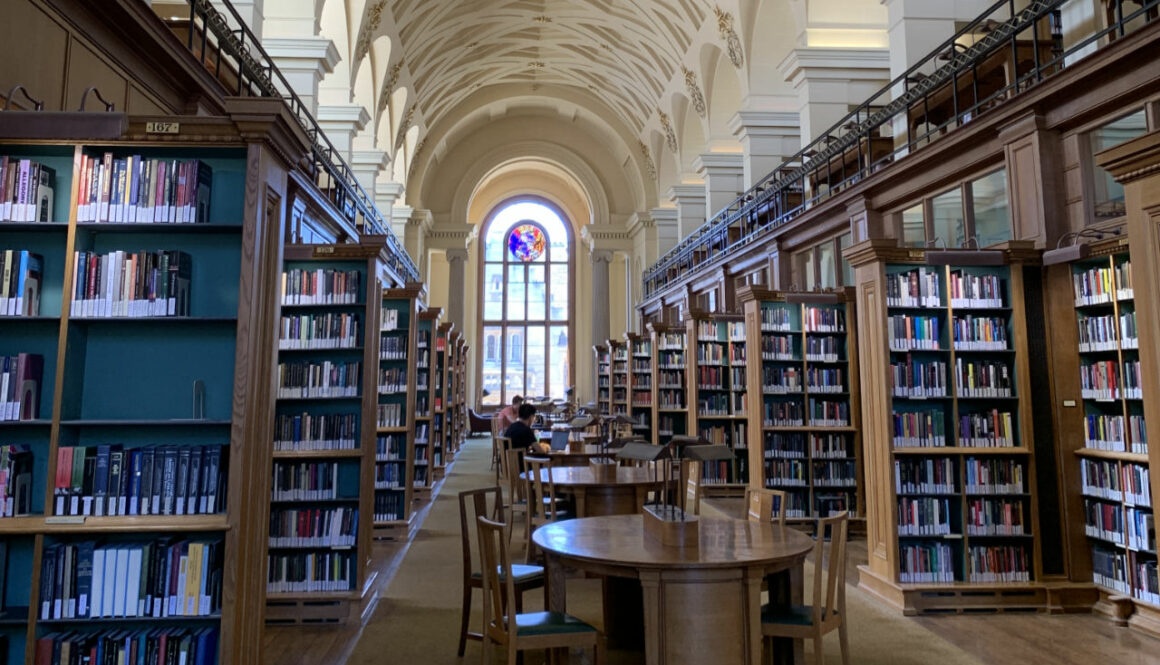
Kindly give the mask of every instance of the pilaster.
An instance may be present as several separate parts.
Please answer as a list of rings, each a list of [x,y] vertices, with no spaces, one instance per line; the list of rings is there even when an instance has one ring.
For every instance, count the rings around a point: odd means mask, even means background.
[[[744,190],[744,180],[743,155],[738,153],[705,153],[694,159],[693,166],[704,181],[706,218],[711,217],[732,203]]]
[[[646,262],[646,266],[650,266],[675,246],[680,241],[678,213],[677,208],[655,208],[649,211],[655,225],[657,245],[655,258]]]
[[[363,106],[354,104],[343,104],[339,105],[319,105],[316,119],[330,141],[344,158],[349,161],[354,136],[366,126],[370,119],[368,112]]]
[[[448,306],[447,312],[448,320],[456,324],[457,329],[464,330],[465,288],[465,266],[468,259],[468,250],[464,248],[454,248],[445,250],[445,256],[449,266],[449,278],[448,282],[450,286],[447,300]]]
[[[332,40],[318,36],[312,37],[266,37],[261,44],[311,113],[317,115],[318,109],[318,86],[324,76],[332,71],[339,60],[340,56]]]
[[[613,252],[605,249],[597,249],[590,252],[590,257],[592,272],[592,288],[591,292],[592,316],[592,340],[607,340],[610,335],[609,269],[613,256]]]
[[[799,113],[784,111],[739,110],[730,120],[730,129],[743,145],[743,188],[748,189],[777,168],[801,148]]]
[[[861,104],[890,80],[889,48],[853,48],[801,47],[792,50],[781,63],[779,69],[798,94],[801,146],[805,146],[848,114],[850,106]]]
[[[680,184],[669,188],[668,197],[676,204],[679,239],[683,239],[706,221],[706,205],[705,188],[703,184]]]
[[[390,157],[387,152],[376,150],[352,150],[349,163],[356,178],[372,200],[376,200],[378,179],[379,175],[386,170],[390,162]]]

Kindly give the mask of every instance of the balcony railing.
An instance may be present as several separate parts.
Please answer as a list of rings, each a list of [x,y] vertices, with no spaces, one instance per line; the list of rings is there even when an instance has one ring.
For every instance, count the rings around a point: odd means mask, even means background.
[[[1102,0],[1107,27],[1085,36],[1069,35],[1066,43],[1060,8],[1071,0],[1001,0],[861,105],[690,234],[646,270],[643,279],[646,298],[672,284],[706,269],[711,260],[749,245],[823,201],[907,155],[919,150],[1062,70],[1105,44],[1157,19],[1160,0]]]
[[[343,216],[363,233],[385,235],[390,267],[405,281],[419,281],[418,269],[367,194],[340,153],[331,142],[242,18],[227,0],[186,0],[189,5],[189,19],[183,36],[190,51],[233,95],[281,98],[311,140],[309,163],[299,165],[313,180],[320,190]]]

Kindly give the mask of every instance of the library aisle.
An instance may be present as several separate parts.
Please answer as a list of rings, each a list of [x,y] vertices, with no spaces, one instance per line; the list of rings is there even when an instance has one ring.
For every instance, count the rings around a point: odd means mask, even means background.
[[[982,663],[1091,663],[1095,659],[1127,665],[1145,665],[1158,662],[1153,654],[1160,653],[1160,643],[1090,615],[1073,616],[1019,615],[914,619],[903,617],[876,603],[856,588],[856,579],[850,579],[847,600],[850,616],[851,662],[860,665],[970,665]],[[479,662],[479,642],[469,642],[464,659],[455,656],[460,596],[460,542],[456,496],[459,491],[492,484],[494,475],[488,467],[490,447],[488,439],[469,439],[418,532],[382,595],[347,663],[351,665],[378,665],[385,662],[437,665]],[[599,581],[573,578],[568,579],[569,611],[597,625],[601,621]],[[849,577],[856,575],[855,565],[865,561],[864,540],[856,539],[852,545]],[[610,650],[610,665],[638,663],[640,655]],[[835,633],[827,638],[827,663],[840,663]],[[541,597],[536,593],[528,593],[526,611],[540,610]],[[733,507],[724,499],[703,510],[716,512]],[[476,593],[473,626],[479,623],[480,595]],[[541,663],[541,655],[529,651],[527,664]],[[572,663],[589,661],[573,654]],[[522,549],[515,549],[513,556],[522,560]],[[499,662],[498,648],[489,662]]]

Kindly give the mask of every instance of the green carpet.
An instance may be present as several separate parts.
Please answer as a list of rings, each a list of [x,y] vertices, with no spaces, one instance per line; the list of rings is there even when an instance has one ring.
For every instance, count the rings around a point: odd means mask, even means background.
[[[494,484],[494,474],[489,468],[490,440],[472,439],[460,453],[444,485],[392,581],[386,588],[348,663],[352,665],[380,665],[384,663],[419,663],[429,665],[480,662],[480,643],[469,641],[464,659],[456,657],[461,593],[461,552],[457,495],[460,491]],[[851,662],[860,665],[977,665],[980,661],[907,618],[885,609],[852,586],[847,592]],[[568,611],[599,626],[602,614],[599,580],[568,579]],[[840,663],[836,631],[826,637],[826,665]],[[609,652],[610,665],[643,662],[640,654]],[[528,592],[525,612],[541,609],[542,599],[540,592]],[[481,598],[476,592],[473,626],[480,626]],[[540,655],[532,652],[526,660],[528,665],[541,662]],[[514,543],[516,561],[522,560],[522,544]],[[591,652],[582,660],[574,653],[572,662],[590,662]],[[806,644],[806,661],[812,663],[812,647]],[[494,649],[490,662],[499,662],[499,649]],[[807,563],[807,595],[811,569]],[[519,541],[519,524],[514,540]]]

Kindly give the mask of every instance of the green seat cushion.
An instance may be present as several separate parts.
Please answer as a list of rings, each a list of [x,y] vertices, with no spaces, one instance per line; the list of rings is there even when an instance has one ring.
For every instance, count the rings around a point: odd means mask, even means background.
[[[516,564],[512,564],[513,579],[517,583],[525,582],[534,580],[543,576],[544,571],[543,566]],[[478,579],[482,577],[481,573],[475,572],[471,576]],[[501,581],[504,579],[504,572],[499,568],[499,577]]]
[[[775,606],[767,604],[762,607],[761,617],[762,623],[772,623],[807,626],[812,624],[813,618],[813,607],[803,605]],[[822,618],[826,617],[826,610],[822,608]]]
[[[568,614],[557,612],[536,612],[516,614],[516,634],[526,636],[568,633],[596,632],[596,628],[587,623]]]

